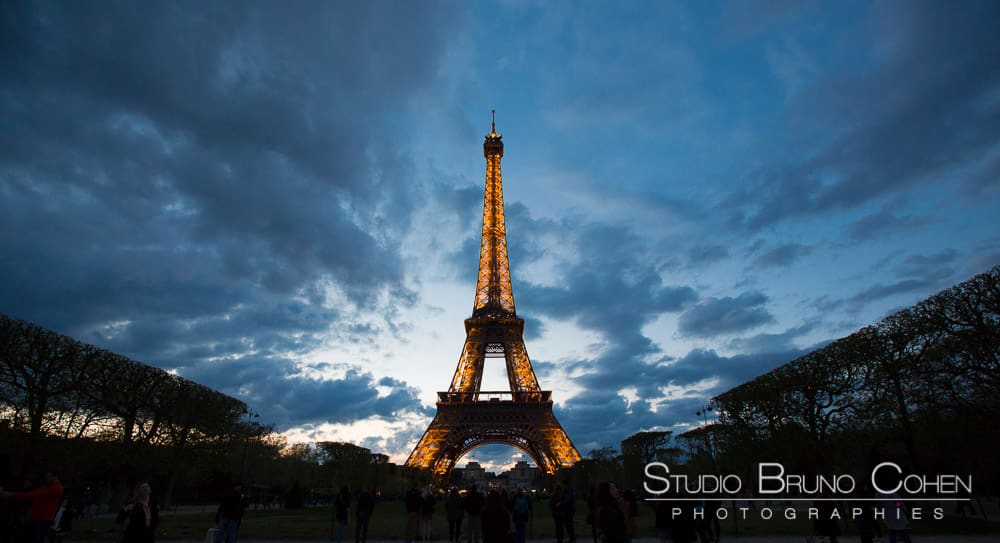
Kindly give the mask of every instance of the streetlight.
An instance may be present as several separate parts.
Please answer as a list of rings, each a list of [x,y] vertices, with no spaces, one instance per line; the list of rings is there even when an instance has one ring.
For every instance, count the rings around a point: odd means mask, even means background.
[[[248,407],[244,411],[248,418],[242,456],[240,472],[240,484],[244,483],[248,444],[250,435],[250,429],[252,422],[252,418],[259,418],[259,413],[255,412]]]
[[[696,416],[701,416],[707,426],[707,412],[714,411],[714,408],[710,405],[705,405],[702,409],[696,412]]]
[[[696,416],[702,417],[704,424],[703,428],[706,444],[706,446],[713,469],[715,469],[715,461],[714,454],[709,437],[708,430],[707,413],[714,411],[713,407],[709,404],[707,404],[696,412]]]

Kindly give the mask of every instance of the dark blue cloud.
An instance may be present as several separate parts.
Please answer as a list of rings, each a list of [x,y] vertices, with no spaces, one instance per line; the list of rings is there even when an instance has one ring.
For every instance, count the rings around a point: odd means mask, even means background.
[[[719,381],[710,394],[728,389],[751,379],[800,356],[809,350],[792,349],[757,353],[749,355],[737,355],[730,357],[721,356],[711,350],[695,349],[666,367],[662,376],[669,382],[679,385],[698,382],[707,379],[715,378]]]
[[[860,311],[866,305],[898,295],[915,293],[924,296],[946,287],[955,280],[956,266],[960,256],[956,251],[948,249],[931,255],[911,255],[906,257],[894,267],[895,280],[886,282],[880,281],[865,288],[853,295],[841,300],[831,299],[822,299],[818,305],[822,310],[831,310],[845,307],[852,312]]]
[[[863,306],[874,301],[885,299],[898,294],[920,292],[925,292],[937,282],[924,279],[904,279],[889,283],[878,283],[870,287],[864,289],[848,299],[854,308],[858,309]]]
[[[43,301],[57,297],[45,288],[70,273],[98,312],[105,306],[118,313],[122,303],[111,291],[130,297],[137,288],[119,277],[122,267],[134,267],[159,304],[232,303],[231,289],[251,286],[286,295],[327,277],[340,284],[348,295],[362,303],[387,284],[400,292],[401,273],[395,238],[414,206],[409,159],[379,132],[390,119],[386,107],[433,79],[443,44],[437,26],[448,24],[447,11],[324,5],[277,9],[267,4],[244,4],[193,11],[164,6],[136,11],[130,4],[52,8],[43,4],[21,3],[5,16],[1,116],[17,129],[0,135],[0,167],[4,174],[4,249],[24,256],[8,274],[36,275],[45,259],[72,259],[64,269],[44,270],[46,281],[33,281],[30,290]],[[220,293],[185,291],[182,284],[200,281],[227,283]],[[372,123],[360,126],[344,115],[347,106],[356,113],[369,112]],[[405,43],[412,55],[399,55],[394,43]],[[182,277],[173,284],[156,276],[172,273]],[[101,319],[104,315],[81,315],[78,319]]]
[[[352,372],[340,380],[318,381],[297,376],[291,360],[328,340],[370,342],[381,326],[399,327],[391,318],[359,321],[344,311],[376,311],[389,318],[416,298],[405,284],[399,245],[414,211],[425,196],[412,176],[413,160],[392,128],[408,97],[435,84],[451,27],[463,16],[460,9],[309,3],[287,6],[250,2],[197,6],[191,3],[138,7],[128,2],[61,5],[18,1],[4,6],[0,24],[0,118],[9,129],[0,134],[0,310],[201,381],[246,400],[281,426],[340,417],[350,421],[367,412],[386,417],[400,409],[419,409],[414,391],[395,381],[388,396],[378,398],[373,376]]]
[[[705,299],[681,314],[678,324],[678,329],[683,335],[698,337],[708,337],[741,332],[774,322],[774,318],[764,306],[769,301],[767,296],[760,292],[745,292],[737,297],[711,298]]]
[[[729,250],[725,245],[709,244],[699,244],[692,247],[688,250],[688,258],[687,263],[688,267],[695,268],[708,265],[725,259],[729,257]]]
[[[584,328],[605,333],[611,338],[627,338],[639,333],[641,325],[662,313],[679,311],[697,299],[697,293],[690,287],[665,284],[638,237],[626,228],[591,224],[575,225],[573,238],[566,241],[576,244],[581,261],[570,263],[558,270],[564,275],[558,282],[560,286],[542,286],[523,282],[520,287],[526,310],[561,320],[572,320]],[[570,226],[562,226],[562,232],[570,232]]]
[[[867,215],[848,225],[844,229],[844,233],[851,241],[858,242],[887,237],[917,230],[936,221],[929,217],[914,216],[905,214],[901,215],[894,211],[885,207],[874,213]]]
[[[911,255],[905,258],[895,269],[896,273],[904,277],[911,277],[928,280],[947,280],[955,274],[955,266],[959,259],[959,253],[952,249],[947,249],[931,255]]]
[[[859,37],[868,49],[840,54],[863,54],[872,61],[841,70],[830,70],[793,97],[788,106],[789,124],[771,145],[783,151],[752,172],[746,188],[735,192],[723,207],[731,212],[733,225],[756,230],[788,220],[826,216],[835,211],[854,208],[952,176],[964,177],[981,186],[983,177],[995,186],[998,177],[964,174],[980,170],[976,163],[994,149],[1000,125],[1000,103],[994,98],[1000,87],[1000,46],[994,29],[1000,25],[1000,8],[994,2],[971,2],[958,9],[943,10],[935,2],[880,3],[867,27],[876,31]],[[835,135],[828,141],[816,141],[817,127],[824,134]]]
[[[962,273],[968,277],[981,273],[999,264],[1000,264],[1000,238],[995,237],[992,239],[987,240],[976,248],[974,252]]]
[[[208,361],[183,369],[182,375],[231,395],[242,398],[266,420],[284,428],[328,422],[348,423],[373,416],[392,420],[404,411],[428,415],[433,413],[421,405],[417,390],[397,380],[387,378],[377,379],[370,374],[353,367],[348,368],[343,378],[318,380],[302,376],[293,360],[279,358],[249,356],[237,359]],[[390,389],[387,395],[380,396],[376,386]]]
[[[608,446],[618,447],[621,440],[640,430],[656,428],[668,429],[681,424],[697,422],[695,412],[702,408],[709,397],[720,393],[796,358],[807,351],[796,349],[781,350],[729,357],[721,356],[714,351],[696,349],[679,359],[649,365],[630,385],[637,387],[639,399],[631,402],[616,392],[615,387],[601,387],[590,381],[587,393],[575,396],[563,404],[556,414],[583,454],[593,448]],[[670,385],[682,387],[711,381],[715,384],[696,393],[665,400],[654,407],[654,403],[663,398],[660,388]],[[615,367],[616,371],[627,374],[636,367]]]
[[[813,248],[802,244],[793,243],[789,243],[770,248],[756,257],[754,261],[755,265],[761,268],[784,267],[788,266],[798,259],[808,255],[813,251]]]
[[[783,332],[773,334],[765,333],[747,337],[737,338],[729,342],[729,348],[745,354],[750,354],[789,351],[794,349],[792,342],[801,336],[810,332],[815,329],[818,323],[807,323],[791,328]]]

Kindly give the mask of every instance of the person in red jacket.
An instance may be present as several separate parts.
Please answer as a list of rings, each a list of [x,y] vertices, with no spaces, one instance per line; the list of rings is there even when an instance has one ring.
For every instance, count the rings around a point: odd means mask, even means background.
[[[2,497],[13,500],[27,500],[31,502],[26,518],[32,543],[42,543],[48,535],[61,500],[63,492],[63,488],[56,473],[48,470],[45,474],[45,484],[33,490],[12,493],[3,491]]]

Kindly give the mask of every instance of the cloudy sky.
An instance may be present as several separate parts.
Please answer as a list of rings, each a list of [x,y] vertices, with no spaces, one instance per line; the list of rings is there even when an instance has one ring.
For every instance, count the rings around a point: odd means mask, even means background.
[[[1000,262],[1000,6],[996,2],[750,3],[435,2],[100,2],[4,2],[0,14],[0,311],[186,376],[244,400],[293,440],[350,440],[403,461],[434,414],[435,391],[446,389],[458,360],[474,295],[485,166],[481,146],[492,108],[505,141],[504,188],[515,301],[527,323],[526,344],[542,386],[554,391],[556,413],[582,454],[648,428],[686,429],[707,398]],[[470,457],[503,465],[519,453],[497,446],[476,450]],[[503,362],[491,359],[483,388],[504,388]]]

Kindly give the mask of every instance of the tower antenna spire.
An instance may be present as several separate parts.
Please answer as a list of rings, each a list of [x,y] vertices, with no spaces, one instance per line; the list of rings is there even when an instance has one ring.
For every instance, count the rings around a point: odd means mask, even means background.
[[[496,133],[495,128],[495,109],[492,109],[491,112],[492,119],[491,120],[491,131],[492,133]]]

